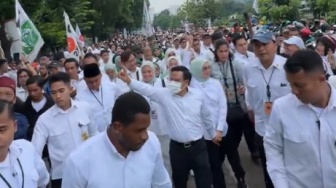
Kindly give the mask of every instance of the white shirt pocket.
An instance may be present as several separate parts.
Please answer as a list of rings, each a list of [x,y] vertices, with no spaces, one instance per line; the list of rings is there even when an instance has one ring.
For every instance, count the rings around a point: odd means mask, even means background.
[[[284,154],[289,158],[284,161],[291,163],[292,161],[295,165],[295,163],[299,163],[303,159],[301,158],[306,158],[308,153],[312,152],[311,151],[309,144],[309,139],[311,139],[309,134],[304,132],[298,132],[298,130],[291,129],[284,132]]]
[[[59,127],[55,127],[57,128],[51,130],[50,133],[50,135],[48,139],[48,142],[54,146],[56,148],[62,149],[64,145],[66,145],[67,142],[64,141],[68,138],[65,138],[65,134],[66,132],[63,128]]]

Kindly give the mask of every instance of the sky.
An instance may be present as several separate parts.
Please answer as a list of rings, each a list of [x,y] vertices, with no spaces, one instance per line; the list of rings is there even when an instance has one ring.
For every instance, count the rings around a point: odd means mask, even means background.
[[[182,5],[186,0],[150,0],[150,7],[155,9],[155,13],[158,13],[165,9],[170,8],[172,6],[178,5]]]

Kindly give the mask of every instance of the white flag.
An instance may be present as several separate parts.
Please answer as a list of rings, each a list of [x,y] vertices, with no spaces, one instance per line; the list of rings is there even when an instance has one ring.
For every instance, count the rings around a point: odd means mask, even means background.
[[[18,1],[19,0],[16,0],[16,6],[15,4],[16,14],[16,24],[19,31],[21,43],[22,50],[21,51],[26,57],[29,62],[33,62],[36,58],[41,48],[44,44],[44,41],[41,36],[39,32],[35,26],[29,18]]]
[[[253,9],[257,12],[255,13],[259,13],[259,11],[258,0],[254,0],[253,5]]]
[[[66,29],[67,41],[67,45],[70,58],[71,57],[80,59],[79,58],[79,56],[83,54],[82,53],[79,46],[77,42],[77,35],[70,22],[69,16],[64,12],[65,23]]]
[[[143,27],[142,29],[144,33],[145,33],[147,37],[150,36],[154,35],[155,31],[153,27],[152,26],[151,18],[149,12],[146,1],[144,1],[143,14]]]
[[[80,46],[80,47],[84,47],[85,45],[84,36],[82,35],[80,30],[78,24],[76,24],[76,29],[77,41]]]
[[[124,39],[127,39],[128,38],[127,31],[124,27],[123,31],[123,35]]]

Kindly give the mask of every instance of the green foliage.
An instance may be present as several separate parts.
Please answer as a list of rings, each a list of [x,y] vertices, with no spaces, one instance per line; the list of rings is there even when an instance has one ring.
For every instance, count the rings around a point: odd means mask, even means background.
[[[269,19],[274,20],[272,21],[287,20],[294,20],[299,19],[300,14],[298,10],[300,6],[300,0],[296,0],[282,1],[262,0],[258,0],[258,4],[260,13],[261,16],[265,16]],[[276,2],[280,3],[281,1],[281,4],[277,4]]]
[[[123,28],[132,29],[141,27],[143,10],[143,0],[70,0],[20,0],[21,5],[36,26],[40,32],[47,46],[58,47],[63,47],[66,43],[65,36],[66,38],[65,26],[63,12],[66,11],[69,16],[74,27],[77,22],[85,37],[97,37],[102,40],[108,38],[110,34]],[[0,23],[15,18],[15,0],[0,0]],[[148,5],[149,7],[149,0],[146,0]]]

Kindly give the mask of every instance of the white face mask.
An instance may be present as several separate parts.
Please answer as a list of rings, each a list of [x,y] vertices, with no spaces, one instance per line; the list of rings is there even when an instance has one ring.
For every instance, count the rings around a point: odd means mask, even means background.
[[[174,94],[175,94],[179,93],[182,89],[181,88],[182,83],[173,81],[168,81],[166,87]]]

